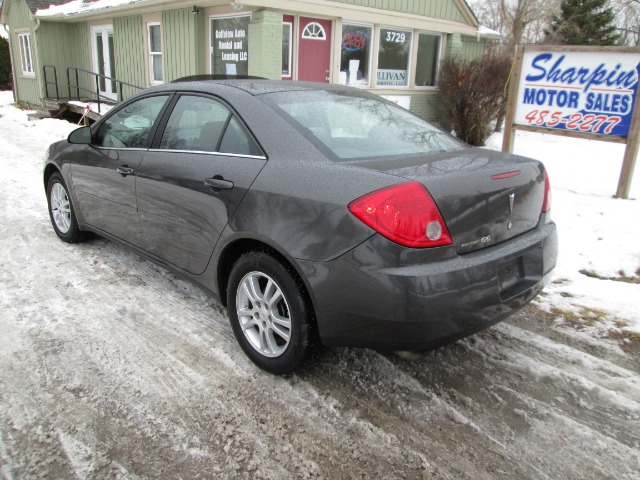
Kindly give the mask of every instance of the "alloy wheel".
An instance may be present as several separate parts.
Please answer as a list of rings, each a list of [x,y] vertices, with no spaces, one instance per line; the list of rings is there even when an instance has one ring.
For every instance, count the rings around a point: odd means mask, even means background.
[[[239,283],[236,296],[236,308],[241,329],[249,343],[255,350],[266,357],[273,358],[278,357],[286,351],[291,339],[291,319],[290,310],[286,299],[279,285],[269,276],[261,272],[254,271],[245,275]]]

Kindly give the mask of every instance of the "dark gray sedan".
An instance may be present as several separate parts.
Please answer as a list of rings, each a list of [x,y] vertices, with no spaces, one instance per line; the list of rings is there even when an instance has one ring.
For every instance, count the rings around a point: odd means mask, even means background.
[[[291,372],[302,363],[314,344],[367,347],[385,350],[424,350],[467,336],[506,318],[529,302],[544,287],[557,260],[556,227],[550,218],[550,183],[541,162],[472,147],[382,98],[359,90],[329,85],[248,80],[173,83],[143,91],[116,108],[94,125],[78,129],[49,149],[43,175],[54,232],[65,242],[78,242],[90,231],[130,246],[141,254],[204,286],[227,306],[233,332],[247,356],[260,367],[275,374]]]

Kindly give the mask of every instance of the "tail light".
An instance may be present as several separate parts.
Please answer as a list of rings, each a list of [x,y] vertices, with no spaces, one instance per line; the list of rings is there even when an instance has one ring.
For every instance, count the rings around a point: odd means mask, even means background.
[[[550,182],[546,171],[544,172],[545,180],[545,188],[544,199],[542,208],[542,212],[545,213],[549,211],[551,207],[551,195]]]
[[[425,187],[417,182],[410,182],[384,188],[368,194],[355,200],[348,205],[349,211],[366,225],[390,240],[403,246],[415,248],[423,248],[450,245],[452,241],[445,223],[433,199]]]

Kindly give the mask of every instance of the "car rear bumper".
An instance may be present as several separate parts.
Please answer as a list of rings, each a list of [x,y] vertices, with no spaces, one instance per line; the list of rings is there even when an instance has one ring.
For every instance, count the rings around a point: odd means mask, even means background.
[[[506,318],[530,302],[548,282],[556,262],[558,241],[555,224],[548,223],[505,243],[464,255],[458,255],[453,247],[417,250],[400,247],[377,234],[350,252],[330,262],[297,262],[305,275],[316,310],[319,331],[322,343],[329,346],[366,347],[387,350],[416,350],[434,348],[484,329]]]

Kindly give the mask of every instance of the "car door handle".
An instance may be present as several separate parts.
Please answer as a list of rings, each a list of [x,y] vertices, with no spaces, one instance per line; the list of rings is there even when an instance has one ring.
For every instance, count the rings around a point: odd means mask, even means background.
[[[127,166],[128,165],[122,165],[124,166],[117,167],[116,172],[125,176],[135,174],[135,170],[134,169]]]
[[[217,189],[228,190],[232,189],[234,187],[234,183],[232,181],[226,180],[219,176],[213,178],[205,179],[204,184],[209,187]]]

